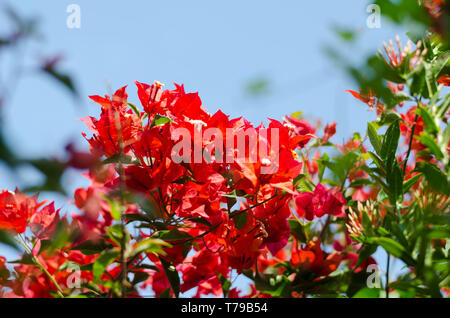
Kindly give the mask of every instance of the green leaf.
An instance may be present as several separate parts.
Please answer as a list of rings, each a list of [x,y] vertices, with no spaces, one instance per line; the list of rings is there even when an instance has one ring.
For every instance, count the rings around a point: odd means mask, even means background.
[[[167,277],[173,291],[176,297],[178,298],[180,290],[180,278],[178,273],[173,265],[169,262],[161,257],[159,258],[164,269],[164,271]]]
[[[159,239],[149,238],[145,238],[137,243],[134,247],[131,257],[139,254],[143,252],[149,253],[160,254],[165,254],[162,247],[166,247],[170,245],[169,244]]]
[[[149,274],[148,273],[139,271],[134,273],[134,277],[132,283],[134,285],[136,285],[146,280],[149,276]]]
[[[432,64],[431,69],[432,72],[436,79],[440,74],[441,72],[450,62],[450,55],[448,54],[440,58]]]
[[[429,98],[434,95],[437,90],[436,79],[436,75],[438,74],[434,74],[430,64],[425,62],[423,62],[423,63],[425,70],[425,79],[426,89],[422,93],[425,98]]]
[[[234,222],[235,226],[238,230],[242,229],[246,224],[247,222],[248,214],[245,212],[237,212],[232,218]]]
[[[121,224],[116,224],[109,227],[106,232],[109,238],[114,241],[117,245],[122,246],[123,242],[123,237],[125,233],[125,244],[127,244],[129,240],[130,237],[125,227],[124,229]]]
[[[98,280],[105,271],[108,266],[119,256],[119,251],[113,250],[106,250],[101,253],[95,262],[93,266],[93,270],[94,280]]]
[[[121,218],[121,203],[117,200],[112,199],[106,196],[103,196],[109,204],[110,206],[110,213],[114,220],[119,221]]]
[[[27,161],[25,162],[29,163],[41,172],[45,176],[45,180],[42,184],[35,186],[30,187],[24,190],[26,192],[55,191],[60,193],[65,194],[64,190],[61,183],[61,179],[66,167],[65,165],[57,160],[47,159],[36,159]]]
[[[385,237],[375,237],[369,239],[369,242],[377,244],[381,246],[390,254],[401,259],[408,265],[413,265],[414,261],[405,248],[399,243],[389,238]]]
[[[0,129],[0,161],[2,161],[11,167],[15,166],[17,163],[17,158],[8,144],[4,137],[2,129]]]
[[[227,196],[226,198],[227,202],[227,206],[228,212],[230,212],[232,208],[236,203],[237,201],[237,197],[235,197]],[[233,190],[232,194],[236,195],[236,190]]]
[[[60,249],[67,245],[68,242],[73,242],[78,234],[77,231],[70,231],[70,228],[65,221],[61,221],[57,223],[57,228],[53,232],[52,237],[47,240],[41,240],[41,246],[38,254],[40,254],[46,250],[51,254],[56,250]]]
[[[35,263],[32,256],[30,254],[26,253],[24,254],[23,254],[21,259],[13,261],[9,261],[8,263],[13,264],[32,265],[35,265]]]
[[[407,193],[412,186],[419,180],[422,175],[422,173],[419,173],[414,176],[403,182],[403,193]]]
[[[154,126],[162,125],[170,122],[174,122],[168,117],[157,114],[152,124],[152,128]]]
[[[135,104],[127,102],[127,103],[132,109],[138,117],[141,117],[141,114],[139,110]]]
[[[264,78],[258,78],[250,81],[246,86],[246,92],[251,95],[256,96],[260,96],[268,93],[270,90],[269,91],[270,84],[268,80]]]
[[[152,219],[146,215],[144,215],[140,213],[128,213],[124,215],[124,218],[130,222],[136,221],[143,222],[150,222]]]
[[[397,105],[405,101],[410,101],[411,99],[406,93],[402,92],[398,92],[392,96],[392,104]]]
[[[77,96],[77,91],[70,76],[61,72],[57,70],[53,67],[47,67],[43,68],[44,73],[45,72],[64,86],[74,95]]]
[[[387,111],[382,113],[378,122],[376,123],[380,126],[389,125],[398,120],[402,120],[402,117],[396,112],[391,110],[387,110]]]
[[[395,156],[399,140],[400,134],[399,122],[395,121],[394,123],[390,125],[383,139],[383,142],[382,147],[380,153],[380,157],[385,160],[389,157],[391,156]]]
[[[442,118],[448,110],[450,106],[450,93],[447,93],[443,99],[443,101],[441,105],[440,104],[438,110],[437,114],[438,118]]]
[[[299,242],[304,243],[308,242],[308,240],[307,235],[305,230],[305,226],[295,219],[289,219],[288,222],[289,222],[290,230],[292,234]]]
[[[421,143],[428,147],[432,154],[434,154],[436,158],[440,160],[444,158],[444,155],[440,148],[436,142],[434,137],[427,133],[422,133],[420,137],[418,139]]]
[[[350,42],[354,41],[356,37],[356,33],[352,30],[348,29],[344,29],[341,27],[337,25],[333,26],[333,29],[336,33],[342,40]]]
[[[105,250],[113,247],[113,245],[104,241],[105,240],[98,239],[100,240],[88,240],[84,241],[71,249],[72,250],[78,250],[82,252],[83,254],[87,255],[91,255],[99,253]]]
[[[366,178],[356,178],[350,183],[349,187],[352,187],[357,188],[366,185],[371,185],[372,183],[372,181],[370,179]]]
[[[0,243],[7,245],[17,250],[20,250],[18,245],[10,234],[9,235],[6,231],[0,230]]]
[[[415,113],[421,117],[424,121],[425,125],[426,132],[427,131],[432,134],[438,132],[438,127],[432,116],[428,110],[428,109],[425,108],[421,106],[420,106],[416,109]]]
[[[379,156],[374,153],[370,151],[368,153],[370,157],[376,165],[377,167],[383,171],[387,170],[386,169],[385,165],[383,161]]]
[[[224,297],[227,297],[228,292],[232,284],[226,277],[219,273],[218,276],[220,280]]]
[[[388,194],[390,201],[393,206],[395,206],[397,201],[401,196],[403,193],[403,172],[399,165],[397,161],[395,160],[391,169],[388,169],[386,176],[386,180],[388,187],[389,192]]]
[[[166,241],[173,241],[188,240],[193,238],[191,235],[185,232],[181,231],[177,229],[173,229],[169,231],[161,231],[157,233],[154,237]]]
[[[450,195],[450,190],[449,183],[445,174],[436,166],[428,162],[418,162],[416,165],[415,171],[422,172],[428,182],[432,188],[446,195]]]
[[[139,161],[136,159],[130,156],[123,153],[118,153],[111,156],[103,161],[102,164],[106,165],[107,164],[115,163],[132,164],[139,164]]]
[[[379,298],[380,296],[380,289],[374,288],[369,288],[367,287],[360,290],[355,294],[354,293],[353,298]]]
[[[363,262],[364,261],[374,253],[375,253],[377,249],[377,245],[373,244],[365,244],[360,248],[358,252],[359,256],[357,261],[354,267],[354,269],[358,268]]]
[[[425,69],[421,63],[411,74],[412,76],[412,81],[410,89],[411,94],[414,96],[423,95],[423,93],[425,86]]]
[[[376,153],[379,154],[381,153],[382,145],[381,140],[374,125],[372,123],[368,122],[367,125],[367,133],[370,141]]]

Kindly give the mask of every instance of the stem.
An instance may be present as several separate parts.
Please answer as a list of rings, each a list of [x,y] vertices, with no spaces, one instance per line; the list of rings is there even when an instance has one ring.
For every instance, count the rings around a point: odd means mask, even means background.
[[[126,297],[127,289],[127,261],[125,255],[126,235],[126,227],[124,217],[124,206],[125,202],[124,198],[125,190],[125,177],[123,164],[121,160],[119,160],[119,172],[120,182],[119,186],[120,196],[120,219],[122,234],[121,242],[120,247],[121,281],[121,297],[124,298]],[[120,120],[119,114],[115,111],[115,118],[116,128],[118,132],[118,137],[119,155],[122,155],[124,148],[123,139]]]
[[[323,240],[323,239],[325,235],[326,231],[329,226],[331,222],[331,218],[330,215],[327,215],[326,221],[319,235],[319,238],[322,242]]]
[[[385,286],[386,298],[389,298],[389,281],[390,263],[390,255],[391,254],[387,253],[387,263],[386,268],[386,282]]]
[[[48,271],[40,262],[37,257],[32,254],[32,252],[20,234],[18,236],[21,240],[17,240],[25,249],[29,254],[32,258],[33,262],[42,270],[51,281],[57,289],[57,294],[58,292],[59,297],[64,298],[64,293],[63,291],[55,279]]]
[[[63,298],[65,297],[61,288],[55,279],[47,270],[39,261],[35,256],[33,256],[33,260],[40,269],[45,273],[55,286],[57,288],[58,292],[57,292],[60,297]]]
[[[250,207],[243,210],[233,211],[235,212],[230,213],[230,217],[233,217],[242,213],[244,213],[248,211],[265,203],[273,199],[278,196],[280,195],[278,194],[276,194],[270,198],[265,200]]]
[[[416,114],[414,121],[414,123],[412,127],[411,134],[409,142],[407,154],[404,162],[403,171],[403,176],[405,176],[407,164],[411,151],[413,139],[417,121],[418,119],[418,115]]]

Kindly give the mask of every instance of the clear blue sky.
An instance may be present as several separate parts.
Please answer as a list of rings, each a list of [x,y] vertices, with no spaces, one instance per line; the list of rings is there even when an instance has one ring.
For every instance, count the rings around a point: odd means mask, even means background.
[[[280,119],[286,114],[301,110],[308,117],[321,118],[325,122],[336,121],[338,130],[335,141],[342,140],[356,130],[364,132],[366,120],[374,120],[374,114],[367,111],[367,107],[346,93],[344,89],[357,89],[354,83],[322,53],[325,45],[344,47],[331,28],[337,24],[357,30],[360,40],[350,48],[345,50],[347,57],[356,63],[382,45],[382,41],[394,38],[396,34],[402,35],[404,31],[393,28],[384,18],[380,29],[368,29],[366,25],[368,1],[355,0],[299,1],[230,0],[226,1],[197,0],[187,1],[134,1],[78,0],[0,1],[0,5],[9,3],[23,15],[39,17],[43,41],[34,43],[26,49],[32,59],[61,52],[65,57],[62,67],[73,75],[81,98],[76,104],[69,94],[44,77],[30,75],[21,80],[13,98],[5,110],[5,129],[9,140],[20,153],[33,156],[61,155],[65,145],[71,140],[87,150],[87,144],[81,136],[81,131],[86,131],[84,124],[76,119],[88,115],[98,115],[98,107],[88,99],[87,95],[107,93],[108,82],[114,90],[128,83],[131,102],[137,102],[134,80],[150,83],[156,80],[166,84],[166,88],[173,88],[172,82],[184,83],[187,91],[198,91],[206,107],[213,113],[219,109],[233,117],[245,116],[248,120],[258,123],[268,117]],[[263,96],[249,97],[244,91],[249,80],[262,77],[269,80],[269,93]],[[66,27],[67,6],[73,3],[81,6],[81,29],[70,29]],[[13,189],[19,181],[0,165],[0,188]],[[85,182],[74,174],[66,179],[71,190]],[[10,66],[10,59],[0,56],[0,71]],[[20,172],[24,181],[35,175],[28,169]],[[0,20],[0,31],[5,30],[6,22]]]

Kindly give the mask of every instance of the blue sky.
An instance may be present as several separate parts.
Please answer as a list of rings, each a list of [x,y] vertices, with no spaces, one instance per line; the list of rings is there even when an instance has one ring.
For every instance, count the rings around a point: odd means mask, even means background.
[[[24,0],[20,1],[0,1],[1,5],[9,3],[22,15],[39,17],[43,39],[28,46],[26,63],[32,65],[34,60],[59,53],[64,55],[63,69],[72,74],[81,97],[77,102],[63,89],[44,76],[31,74],[21,79],[14,96],[5,109],[5,130],[12,145],[22,154],[32,156],[60,156],[66,144],[72,141],[87,150],[87,144],[80,134],[87,129],[77,118],[98,114],[98,107],[88,99],[88,95],[108,93],[108,85],[114,90],[124,85],[129,85],[128,91],[131,102],[137,102],[134,80],[150,83],[157,79],[171,89],[174,82],[185,85],[186,91],[198,91],[205,106],[213,113],[219,109],[233,117],[245,116],[250,122],[259,123],[269,117],[278,119],[295,111],[304,111],[305,117],[320,118],[325,122],[337,121],[337,133],[334,140],[341,141],[356,130],[364,133],[366,120],[375,120],[374,114],[368,112],[367,107],[346,93],[344,89],[357,89],[354,84],[323,52],[325,45],[340,47],[351,61],[357,63],[381,46],[383,41],[405,33],[382,19],[380,29],[370,29],[366,27],[368,1],[355,0],[335,1],[267,1],[261,0],[229,1],[132,1],[80,0],[62,1],[42,0],[38,1]],[[359,40],[349,48],[344,47],[333,31],[333,25],[342,25],[358,32]],[[269,80],[268,93],[257,97],[247,95],[244,88],[250,80],[261,78]],[[81,29],[70,29],[66,26],[67,6],[73,3],[81,7]],[[5,167],[0,166],[0,188],[13,189],[19,181]],[[76,174],[69,174],[65,180],[70,190],[85,183]],[[11,60],[0,54],[0,72],[11,67]],[[36,176],[29,168],[19,173],[25,183]],[[0,20],[0,33],[8,25]],[[60,202],[68,208],[68,203]]]

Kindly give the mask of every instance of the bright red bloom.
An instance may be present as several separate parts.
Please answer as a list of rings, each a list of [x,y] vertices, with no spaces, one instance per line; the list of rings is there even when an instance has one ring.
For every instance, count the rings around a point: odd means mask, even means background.
[[[440,77],[437,80],[437,82],[444,85],[445,86],[450,86],[450,76],[448,75],[444,75]]]
[[[87,117],[80,119],[84,122],[94,135],[91,139],[87,139],[90,144],[92,152],[96,155],[105,155],[109,157],[120,152],[121,148],[125,153],[129,150],[129,146],[138,139],[137,135],[140,130],[141,126],[140,118],[131,110],[127,110],[127,95],[125,90],[126,86],[116,91],[111,101],[109,96],[104,97],[96,96],[89,97],[102,106],[102,112],[99,120],[92,117]],[[87,136],[83,132],[83,136]]]
[[[311,138],[315,138],[313,128],[306,122],[302,120],[292,116],[287,116],[283,118],[283,123],[289,130],[289,134],[291,138],[295,141],[294,144],[300,148],[304,148]]]
[[[374,258],[370,256],[363,261],[359,266],[358,268],[355,268],[356,265],[359,257],[359,255],[355,253],[349,252],[346,256],[345,258],[351,261],[350,262],[349,267],[354,270],[355,274],[362,271],[366,271],[368,266],[371,265],[377,264],[377,263]]]
[[[17,190],[14,192],[2,190],[0,194],[0,229],[4,229],[13,230],[19,233],[25,232],[28,221],[30,218],[44,202],[38,203],[37,200],[37,196],[29,197]]]
[[[291,258],[290,263],[294,268],[298,268],[315,273],[318,277],[322,276],[326,276],[336,270],[343,259],[344,255],[338,253],[334,253],[328,254],[322,251],[320,245],[320,241],[312,241],[303,248],[299,249],[297,241],[294,241],[292,250],[292,254]]]
[[[304,192],[295,196],[295,202],[299,215],[311,221],[315,216],[320,217],[326,214],[338,217],[345,217],[344,206],[346,201],[337,187],[327,190],[320,184],[318,184],[313,192]]]
[[[345,217],[344,206],[346,201],[342,195],[337,187],[327,190],[320,184],[318,184],[314,192],[313,204],[315,209],[315,216],[320,217],[326,214],[338,217]]]
[[[30,225],[31,231],[35,234],[37,238],[42,239],[49,239],[50,237],[49,235],[55,230],[57,222],[59,221],[59,210],[55,210],[54,202],[52,202],[33,215],[30,220]]]
[[[98,156],[95,155],[91,153],[81,152],[82,151],[77,151],[72,144],[66,145],[66,149],[70,156],[68,161],[67,162],[68,165],[76,169],[90,169],[94,167],[98,162],[99,160]]]
[[[187,258],[184,264],[179,265],[179,269],[182,273],[183,282],[180,287],[180,291],[184,292],[195,287],[200,287],[201,289],[200,293],[207,294],[211,293],[217,296],[222,295],[222,289],[219,277],[217,276],[220,272],[225,278],[228,274],[228,269],[221,259],[219,254],[214,254],[210,252],[205,248],[196,253],[192,258]]]
[[[295,201],[297,210],[299,216],[304,217],[308,220],[313,220],[315,215],[315,211],[314,206],[312,201],[314,196],[312,192],[302,192],[295,197]]]
[[[323,142],[327,143],[329,139],[335,135],[336,131],[336,122],[331,123],[333,124],[329,124],[325,127],[324,131]]]
[[[350,93],[352,96],[365,103],[371,108],[373,108],[376,104],[376,97],[374,96],[372,92],[370,92],[367,94],[363,94],[359,92],[359,93],[355,91],[351,90],[345,90],[345,91]]]

